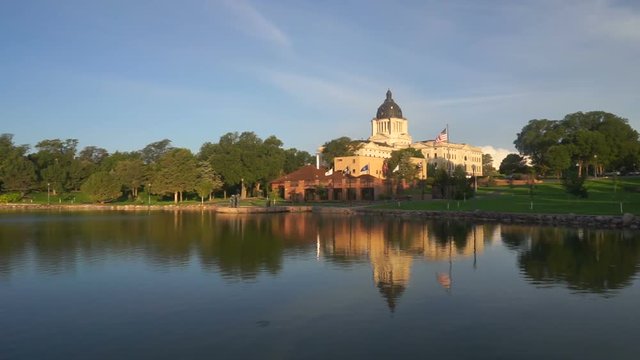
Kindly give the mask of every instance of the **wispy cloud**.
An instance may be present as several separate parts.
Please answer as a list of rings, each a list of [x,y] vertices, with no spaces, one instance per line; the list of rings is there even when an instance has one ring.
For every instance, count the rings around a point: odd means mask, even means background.
[[[472,96],[452,98],[448,98],[430,101],[427,102],[427,105],[434,107],[443,107],[459,105],[477,104],[481,104],[490,103],[498,101],[502,101],[520,97],[527,95],[523,93],[518,94],[500,94],[492,95]]]
[[[278,46],[286,49],[290,49],[292,45],[290,37],[276,24],[258,11],[258,9],[247,1],[243,0],[223,0],[222,2],[227,9],[234,15],[239,22],[238,24],[241,28],[241,30],[253,36],[270,42]]]
[[[623,40],[640,41],[640,12],[634,10],[628,7],[616,6],[609,0],[594,0],[593,4],[586,9],[588,12],[585,17],[587,22],[586,24],[591,30],[618,40]]]
[[[313,103],[318,106],[323,106],[339,104],[340,106],[360,109],[365,108],[370,108],[372,103],[376,103],[376,98],[362,91],[362,87],[357,87],[331,80],[327,77],[322,78],[311,76],[279,71],[266,71],[266,75],[269,81],[282,90],[286,92],[290,95],[298,98],[308,103]]]

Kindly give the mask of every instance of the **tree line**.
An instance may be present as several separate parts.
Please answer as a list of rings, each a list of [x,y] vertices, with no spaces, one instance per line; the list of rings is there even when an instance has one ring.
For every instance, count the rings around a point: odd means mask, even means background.
[[[517,135],[514,144],[519,153],[507,156],[500,166],[500,172],[506,174],[511,173],[526,172],[529,168],[528,159],[533,170],[542,176],[553,175],[560,177],[570,169],[576,169],[579,175],[588,174],[599,175],[609,171],[630,172],[640,169],[640,144],[637,131],[628,124],[628,120],[611,113],[600,111],[578,112],[566,115],[562,120],[536,119],[530,120]]]
[[[0,134],[0,193],[10,193],[19,199],[34,191],[47,191],[54,195],[81,191],[97,202],[107,202],[126,197],[134,200],[140,197],[141,191],[158,196],[173,198],[174,202],[182,201],[186,195],[198,195],[201,200],[219,191],[237,192],[242,194],[257,193],[272,180],[281,175],[313,162],[314,157],[307,152],[291,148],[285,149],[282,142],[274,136],[262,139],[252,132],[232,133],[222,135],[217,143],[208,142],[202,145],[198,153],[194,154],[191,150],[172,146],[171,140],[165,139],[152,143],[137,151],[109,153],[106,149],[95,146],[88,146],[78,151],[78,139],[46,139],[37,143],[32,153],[28,145],[15,145],[12,134]]]

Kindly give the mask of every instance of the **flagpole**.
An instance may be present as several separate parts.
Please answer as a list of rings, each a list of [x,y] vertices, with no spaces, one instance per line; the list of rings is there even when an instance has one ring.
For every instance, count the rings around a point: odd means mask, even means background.
[[[447,122],[446,129],[447,135],[446,142],[447,146],[448,164],[449,174],[451,174],[453,169],[452,168],[452,162],[450,156],[450,152],[449,139],[450,135],[449,130],[449,126]]]

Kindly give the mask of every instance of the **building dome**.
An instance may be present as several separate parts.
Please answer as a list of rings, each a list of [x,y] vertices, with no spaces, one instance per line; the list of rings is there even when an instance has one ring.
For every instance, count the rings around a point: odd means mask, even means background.
[[[386,94],[386,98],[384,102],[380,106],[377,111],[376,119],[381,119],[398,118],[402,119],[402,112],[400,108],[394,101],[392,98],[392,94],[389,89]]]

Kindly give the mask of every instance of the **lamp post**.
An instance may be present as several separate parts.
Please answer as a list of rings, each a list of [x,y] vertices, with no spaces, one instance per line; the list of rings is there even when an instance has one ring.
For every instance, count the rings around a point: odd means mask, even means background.
[[[50,184],[48,181],[47,186],[47,204],[50,205]]]
[[[148,204],[150,207],[150,196],[151,186],[151,182],[150,184],[149,182],[147,191],[148,193]]]
[[[597,169],[598,165],[597,160],[597,155],[598,154],[594,155],[595,162],[594,167],[594,178],[598,179],[597,178]]]

